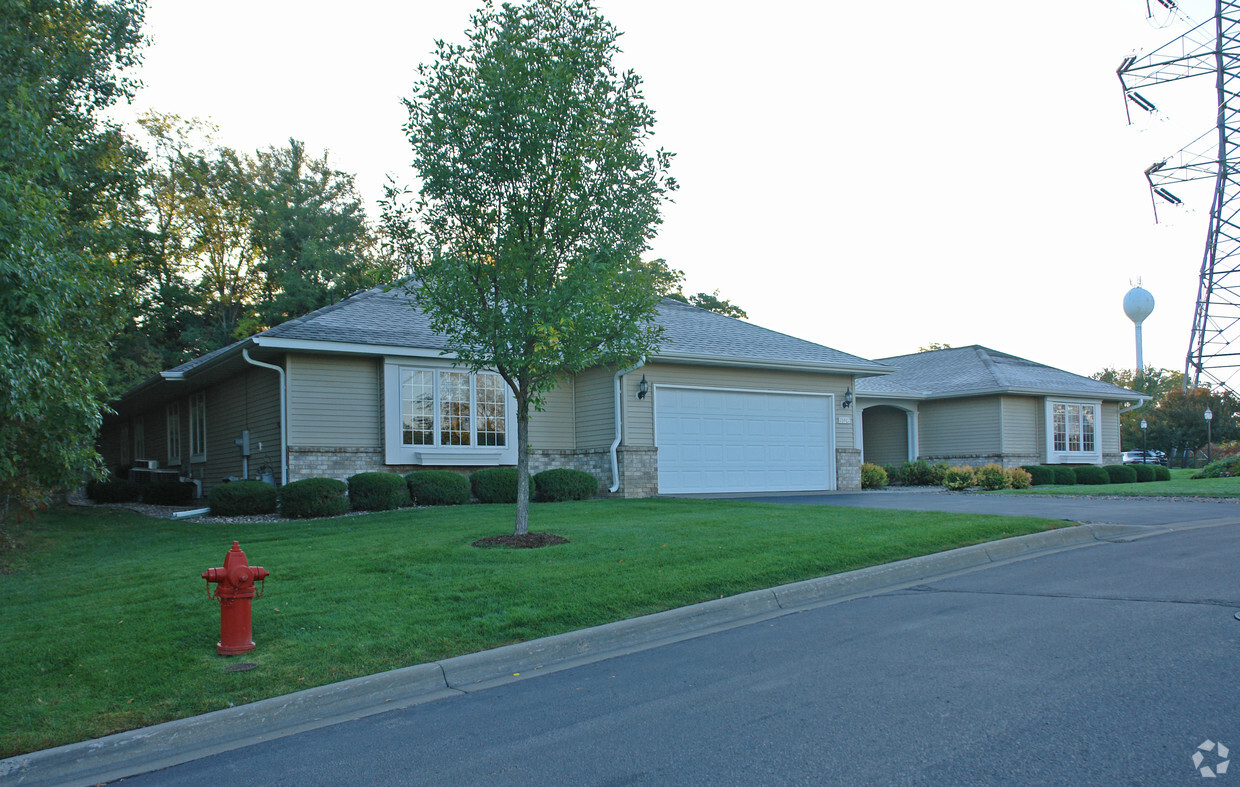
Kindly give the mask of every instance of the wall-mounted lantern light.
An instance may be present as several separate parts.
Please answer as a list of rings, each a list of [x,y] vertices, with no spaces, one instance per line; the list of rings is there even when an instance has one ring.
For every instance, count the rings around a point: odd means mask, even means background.
[[[854,398],[850,386],[844,395],[842,403],[842,408],[849,408],[853,404]]]
[[[647,395],[649,390],[649,386],[644,374],[638,386],[637,393],[637,397],[639,400],[644,399]]]

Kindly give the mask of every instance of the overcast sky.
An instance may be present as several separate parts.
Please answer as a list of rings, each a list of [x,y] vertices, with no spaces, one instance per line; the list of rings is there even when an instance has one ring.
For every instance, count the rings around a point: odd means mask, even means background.
[[[651,253],[687,273],[686,291],[718,291],[748,311],[751,322],[871,359],[906,353],[932,342],[983,345],[1083,374],[1135,364],[1133,329],[1120,304],[1130,282],[1140,276],[1157,303],[1144,328],[1146,364],[1183,370],[1209,213],[1210,184],[1179,188],[1184,207],[1160,206],[1157,226],[1142,170],[1212,128],[1214,99],[1209,76],[1143,91],[1161,110],[1153,116],[1132,107],[1134,124],[1128,126],[1115,67],[1132,51],[1152,49],[1185,31],[1181,24],[1159,29],[1146,19],[1143,0],[1092,0],[1086,3],[1020,3],[968,0],[946,5],[914,0],[845,4],[776,0],[765,3],[598,0],[602,13],[623,31],[621,65],[638,71],[657,119],[655,143],[677,154],[672,172],[681,183]],[[217,0],[209,5],[150,0],[146,30],[152,41],[139,74],[145,85],[126,117],[148,109],[212,119],[223,143],[249,151],[301,138],[314,153],[327,149],[335,167],[355,173],[364,196],[374,203],[387,176],[414,183],[400,97],[409,95],[417,63],[429,58],[436,37],[460,42],[479,0],[321,2],[314,0]],[[1213,11],[1207,0],[1181,0],[1201,22]]]

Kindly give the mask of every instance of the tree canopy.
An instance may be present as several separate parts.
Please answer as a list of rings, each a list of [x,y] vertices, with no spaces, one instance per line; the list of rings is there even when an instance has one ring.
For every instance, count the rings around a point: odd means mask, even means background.
[[[99,465],[94,443],[104,389],[107,343],[127,309],[132,218],[130,213],[141,156],[116,127],[100,118],[104,109],[131,96],[135,85],[121,74],[138,61],[144,5],[140,0],[36,0],[0,3],[0,201],[0,505],[0,516],[35,505],[51,487],[74,483]]]
[[[431,61],[420,66],[405,125],[422,185],[416,205],[409,211],[391,193],[384,222],[417,273],[411,292],[437,329],[447,335],[460,363],[475,371],[491,368],[500,374],[516,397],[518,435],[518,503],[515,534],[528,530],[528,413],[563,376],[593,366],[629,363],[654,349],[660,332],[652,320],[659,300],[673,284],[665,269],[640,261],[660,222],[661,203],[676,183],[666,174],[671,154],[646,149],[655,117],[643,99],[640,78],[632,71],[618,72],[613,64],[619,32],[586,0],[532,0],[522,5],[488,3],[474,15],[465,46],[439,41]]]

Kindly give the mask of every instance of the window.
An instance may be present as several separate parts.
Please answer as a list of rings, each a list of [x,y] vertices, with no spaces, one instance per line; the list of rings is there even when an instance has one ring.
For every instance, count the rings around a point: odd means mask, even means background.
[[[205,392],[201,391],[191,395],[189,402],[189,428],[190,462],[202,462],[206,460],[206,415]]]
[[[133,423],[133,433],[134,455],[134,459],[141,459],[146,458],[144,422],[142,419],[136,419]]]
[[[1048,460],[1075,458],[1085,459],[1092,458],[1100,459],[1098,427],[1100,406],[1098,403],[1047,401],[1052,426],[1049,446],[1051,455]]]
[[[166,409],[167,459],[169,465],[179,465],[181,461],[181,435],[179,409],[179,403],[170,403]]]
[[[387,458],[388,464],[515,464],[515,453],[508,414],[512,406],[509,388],[499,375],[487,372],[473,373],[449,369],[420,368],[389,364],[385,366]]]

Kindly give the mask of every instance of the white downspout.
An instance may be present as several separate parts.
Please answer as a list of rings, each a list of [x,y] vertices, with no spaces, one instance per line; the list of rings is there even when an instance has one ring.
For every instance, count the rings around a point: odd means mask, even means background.
[[[1121,415],[1128,412],[1134,411],[1144,406],[1150,400],[1146,399],[1141,399],[1143,400],[1139,400],[1137,404],[1133,406],[1121,409],[1120,412]]]
[[[610,447],[610,457],[613,482],[608,492],[615,494],[620,486],[617,451],[622,438],[621,406],[622,402],[621,377],[644,366],[645,359],[641,358],[635,365],[617,372],[614,376],[615,437]]]
[[[279,376],[280,426],[281,474],[280,479],[281,487],[287,483],[288,452],[286,406],[285,375],[285,370],[281,366],[255,360],[249,355],[248,348],[242,350],[243,357],[249,364],[276,371]]]

